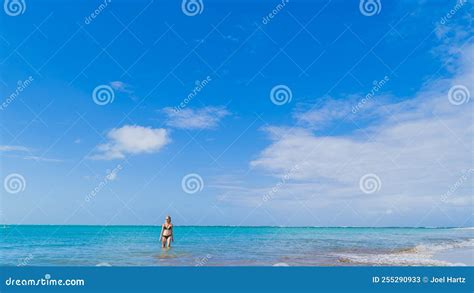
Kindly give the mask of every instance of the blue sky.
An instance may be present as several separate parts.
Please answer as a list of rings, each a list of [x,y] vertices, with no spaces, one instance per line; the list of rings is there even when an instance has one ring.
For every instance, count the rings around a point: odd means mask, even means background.
[[[79,3],[56,1],[22,1],[22,14],[2,13],[0,37],[0,84],[3,102],[1,111],[2,223],[22,224],[160,224],[167,213],[180,225],[432,226],[473,226],[473,144],[472,85],[474,81],[472,3],[449,1],[375,1],[376,10],[373,14],[357,1],[279,1],[237,2],[199,1],[196,15],[179,1],[83,1]]]

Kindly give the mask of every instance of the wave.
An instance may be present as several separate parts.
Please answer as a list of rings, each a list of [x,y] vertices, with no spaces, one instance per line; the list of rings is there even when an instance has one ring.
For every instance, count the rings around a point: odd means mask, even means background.
[[[393,266],[466,266],[462,263],[453,263],[445,261],[440,260],[436,260],[422,256],[406,255],[398,254],[400,255],[392,254],[380,254],[378,255],[356,255],[340,256],[339,262],[344,263],[352,264],[369,265],[378,265],[382,266],[386,265]]]
[[[341,263],[370,265],[419,266],[465,266],[465,263],[455,263],[442,260],[433,259],[433,256],[437,253],[454,249],[474,247],[474,239],[467,239],[467,240],[448,242],[437,244],[423,244],[410,248],[401,249],[390,253],[374,254],[354,254],[348,253],[336,255]]]
[[[273,264],[273,266],[278,267],[286,267],[290,266],[286,263],[283,262],[279,263]]]
[[[447,242],[438,244],[424,245],[418,245],[414,248],[414,252],[417,253],[422,253],[437,252],[450,249],[461,248],[470,247],[474,247],[474,239],[466,239],[466,240]]]

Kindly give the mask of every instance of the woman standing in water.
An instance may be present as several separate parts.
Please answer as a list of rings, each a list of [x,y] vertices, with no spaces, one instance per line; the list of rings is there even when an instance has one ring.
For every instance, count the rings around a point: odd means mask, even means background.
[[[173,234],[173,226],[171,223],[171,218],[168,214],[165,219],[165,223],[162,226],[161,232],[160,235],[160,240],[162,243],[162,248],[168,247],[169,249],[171,246],[171,241],[174,241]]]

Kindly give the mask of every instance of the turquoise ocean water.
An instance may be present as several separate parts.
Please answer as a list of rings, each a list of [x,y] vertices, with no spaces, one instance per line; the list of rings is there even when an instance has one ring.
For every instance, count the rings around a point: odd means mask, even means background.
[[[183,266],[333,266],[360,265],[472,265],[474,256],[474,229],[470,228],[330,228],[308,227],[289,228],[281,227],[261,227],[175,226],[175,241],[171,249],[161,249],[159,242],[160,227],[152,226],[23,226],[7,225],[0,228],[0,265],[17,266]]]

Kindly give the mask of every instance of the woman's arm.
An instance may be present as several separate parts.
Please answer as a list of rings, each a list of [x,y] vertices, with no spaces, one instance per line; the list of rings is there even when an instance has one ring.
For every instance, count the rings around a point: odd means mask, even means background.
[[[160,235],[159,241],[161,242],[162,240],[163,233],[164,225],[162,225]]]
[[[174,226],[172,226],[171,229],[171,239],[173,243],[174,241]]]

